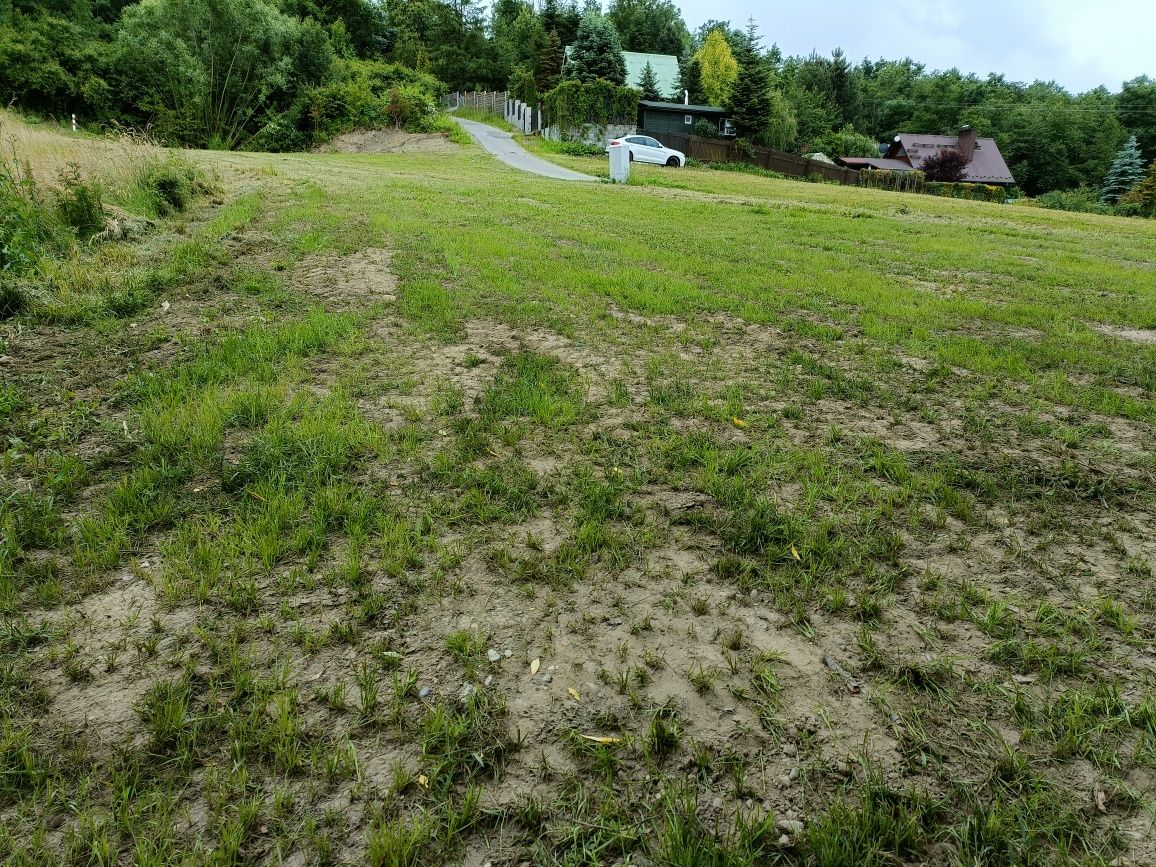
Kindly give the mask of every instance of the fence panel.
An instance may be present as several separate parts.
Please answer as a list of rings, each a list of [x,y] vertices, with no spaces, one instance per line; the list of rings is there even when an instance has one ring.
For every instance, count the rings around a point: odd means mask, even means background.
[[[506,113],[507,92],[502,91],[492,92],[459,92],[449,95],[446,102],[448,108],[468,108],[501,116]]]
[[[816,173],[826,179],[849,185],[856,185],[859,181],[859,172],[822,161],[811,160],[795,154],[759,147],[754,148],[753,158],[740,154],[732,140],[703,138],[697,136],[659,131],[642,130],[641,132],[660,141],[664,146],[682,151],[689,157],[705,162],[747,162],[792,177],[807,177]]]

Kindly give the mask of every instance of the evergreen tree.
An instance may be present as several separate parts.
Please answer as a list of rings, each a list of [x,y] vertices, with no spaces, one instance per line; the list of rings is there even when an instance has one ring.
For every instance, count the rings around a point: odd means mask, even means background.
[[[1132,135],[1118,153],[1104,182],[1101,192],[1101,201],[1107,204],[1113,204],[1144,179],[1144,165],[1136,136]]]
[[[1146,177],[1121,198],[1120,204],[1129,203],[1140,205],[1142,215],[1156,218],[1156,160],[1154,160],[1148,169]]]
[[[668,54],[678,56],[689,48],[690,36],[679,10],[671,0],[610,0],[606,16],[616,28],[625,50],[647,53]]]
[[[561,74],[564,79],[590,83],[598,79],[603,79],[621,86],[626,85],[626,69],[619,37],[612,24],[601,15],[587,14],[583,18],[575,38],[570,55]]]
[[[682,103],[688,91],[689,93],[689,103],[694,104],[704,104],[706,99],[703,93],[701,64],[696,57],[688,57],[680,66],[679,76],[675,90],[670,97],[673,102]]]
[[[548,32],[544,50],[538,66],[538,74],[537,85],[540,92],[544,93],[554,88],[558,83],[560,79],[565,60],[565,52],[557,30],[552,29]]]
[[[647,62],[642,72],[638,82],[638,86],[642,93],[641,99],[659,101],[663,98],[658,88],[658,83],[657,76],[651,64]]]
[[[771,83],[767,69],[752,49],[744,51],[737,76],[726,105],[731,118],[736,128],[737,135],[758,144],[765,142],[771,118]]]
[[[725,104],[738,73],[738,64],[722,30],[711,30],[701,49],[696,55],[702,67],[702,89],[709,104],[718,106]]]

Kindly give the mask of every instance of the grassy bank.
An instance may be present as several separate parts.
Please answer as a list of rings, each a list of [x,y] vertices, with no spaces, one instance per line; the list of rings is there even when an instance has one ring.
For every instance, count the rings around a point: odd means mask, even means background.
[[[187,159],[157,146],[145,137],[129,133],[102,138],[72,133],[43,124],[31,125],[9,113],[0,113],[0,209],[0,315],[9,316],[31,312],[51,318],[73,318],[127,311],[136,304],[131,297],[155,294],[146,284],[158,277],[132,272],[124,243],[148,234],[160,220],[182,212],[195,199],[212,189],[203,171]]]
[[[637,166],[632,186],[563,184],[515,172],[471,150],[433,155],[196,155],[221,181],[223,206],[193,205],[188,232],[213,252],[125,318],[22,322],[4,332],[0,578],[0,856],[14,863],[616,864],[1100,864],[1151,861],[1156,721],[1150,648],[1156,633],[1156,334],[1156,228],[1147,223],[710,172]],[[179,267],[182,247],[133,246],[142,268]]]

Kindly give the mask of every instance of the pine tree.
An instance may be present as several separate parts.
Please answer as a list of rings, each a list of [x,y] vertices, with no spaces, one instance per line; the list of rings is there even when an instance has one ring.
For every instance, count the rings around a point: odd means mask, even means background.
[[[745,138],[761,145],[766,139],[771,119],[772,100],[770,91],[771,83],[767,69],[752,49],[743,51],[742,61],[728,101],[726,105],[739,137]]]
[[[674,93],[670,97],[673,102],[682,103],[688,91],[689,93],[689,103],[694,104],[703,104],[706,100],[703,93],[701,64],[696,57],[690,57],[681,64],[679,76]]]
[[[1100,198],[1102,203],[1113,204],[1144,179],[1144,166],[1136,135],[1132,135],[1118,153],[1104,182]]]
[[[620,86],[626,85],[626,67],[618,34],[608,20],[599,15],[586,14],[580,24],[569,56],[564,67],[562,77],[568,80],[575,80],[585,83],[591,83],[598,79],[603,79]]]
[[[539,91],[544,93],[554,88],[558,83],[560,79],[565,60],[565,53],[557,30],[551,29],[548,33],[545,47],[538,66],[539,70],[537,84]]]
[[[658,101],[663,99],[658,87],[658,83],[657,76],[651,64],[647,62],[642,72],[638,82],[638,86],[642,93],[641,99]]]

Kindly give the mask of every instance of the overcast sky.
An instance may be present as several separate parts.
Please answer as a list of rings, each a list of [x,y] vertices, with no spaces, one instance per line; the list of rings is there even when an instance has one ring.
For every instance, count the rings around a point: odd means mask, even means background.
[[[758,2],[754,0],[675,0],[692,31],[708,19],[730,20],[733,26],[743,27],[750,16],[758,22],[767,46],[776,41],[786,55],[809,54],[813,48],[823,55],[840,46],[854,63],[865,57],[895,59],[909,56],[931,69],[955,68],[982,76],[998,71],[1013,81],[1053,80],[1076,93],[1102,84],[1117,92],[1123,82],[1142,74],[1156,77],[1156,0],[882,0],[820,0],[816,2]]]

